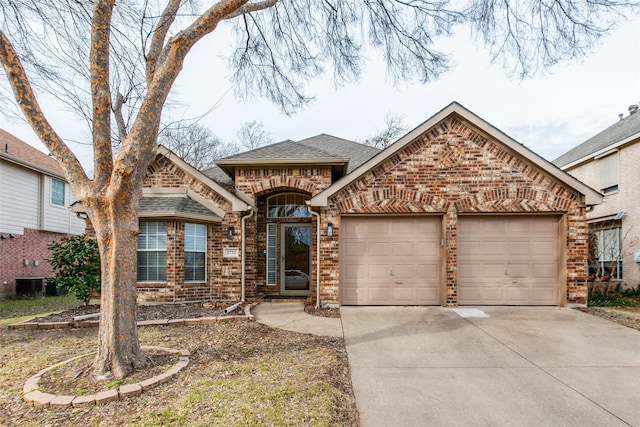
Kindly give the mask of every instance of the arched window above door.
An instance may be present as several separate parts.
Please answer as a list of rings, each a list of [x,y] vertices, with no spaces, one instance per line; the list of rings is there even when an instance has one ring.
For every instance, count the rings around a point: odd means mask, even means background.
[[[309,200],[309,197],[298,193],[283,193],[268,197],[267,201],[267,218],[307,218],[311,217],[311,214],[306,206],[305,201]]]

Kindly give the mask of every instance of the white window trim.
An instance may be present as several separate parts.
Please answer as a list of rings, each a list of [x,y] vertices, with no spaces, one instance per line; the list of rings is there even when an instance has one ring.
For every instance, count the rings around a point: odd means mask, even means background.
[[[152,249],[144,248],[146,249],[141,249],[137,247],[137,252],[165,252],[165,278],[168,275],[166,262],[167,256],[168,251],[166,246],[167,240],[167,227],[166,229],[167,223],[164,221],[141,221],[140,224],[145,223],[165,223],[165,247],[163,251],[157,248]],[[137,283],[167,283],[169,279],[161,280],[138,280],[138,275],[136,270],[136,278]],[[140,268],[136,259],[136,269]],[[142,233],[139,235],[142,236]]]
[[[61,208],[65,208],[66,202],[67,188],[66,182],[62,180],[55,178],[51,177],[53,178],[50,178],[50,193],[49,202],[50,206]],[[58,182],[62,184],[63,191],[62,198],[63,196],[62,204],[54,203],[53,199],[54,195],[54,182]]]
[[[183,255],[185,259],[184,265],[185,269],[184,273],[186,277],[186,252],[195,253],[204,253],[204,280],[187,280],[185,276],[184,279],[185,283],[206,283],[208,280],[207,258],[208,228],[206,224],[192,223],[186,223],[185,221],[184,226],[185,234],[184,251]],[[187,250],[186,245],[186,228],[187,224],[203,226],[205,231],[204,240],[204,250]]]
[[[266,226],[266,259],[265,263],[266,267],[266,274],[265,276],[266,286],[277,286],[277,223],[267,223]],[[271,276],[274,280],[269,280]],[[273,243],[270,244],[270,239]],[[269,267],[271,263],[272,268]]]

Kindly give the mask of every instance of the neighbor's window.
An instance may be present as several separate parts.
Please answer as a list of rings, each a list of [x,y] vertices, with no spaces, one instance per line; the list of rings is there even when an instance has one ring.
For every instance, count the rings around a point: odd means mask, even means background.
[[[605,194],[611,193],[617,191],[619,187],[619,157],[618,152],[606,156],[598,159],[600,180],[600,189]]]
[[[54,178],[51,178],[51,204],[59,206],[64,206],[65,202],[65,182]]]
[[[167,280],[166,267],[166,257],[167,239],[166,222],[142,221],[140,224],[140,234],[138,238],[137,255],[137,280],[140,282],[163,282]]]
[[[621,227],[616,228],[602,229],[594,232],[597,240],[597,256],[596,261],[598,270],[597,272],[600,277],[608,277],[614,279],[622,279],[621,233]]]
[[[185,235],[185,260],[184,265],[185,281],[206,281],[206,250],[207,228],[205,224],[199,224],[185,223],[184,227]]]
[[[269,218],[307,218],[312,216],[305,203],[309,198],[301,194],[293,193],[284,193],[269,197],[267,201],[267,212]]]

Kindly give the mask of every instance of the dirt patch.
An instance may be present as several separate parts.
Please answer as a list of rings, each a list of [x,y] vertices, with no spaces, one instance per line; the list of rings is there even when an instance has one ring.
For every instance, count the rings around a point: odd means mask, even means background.
[[[606,308],[577,307],[576,309],[583,312],[614,322],[633,329],[640,330],[640,321],[637,317],[636,313],[632,313],[632,315],[625,315],[623,310],[610,310]],[[624,309],[628,311],[628,308]]]
[[[151,305],[139,305],[137,308],[137,321],[167,319],[186,319],[232,315],[244,315],[244,307],[240,306],[231,313],[225,314],[224,310],[232,305],[232,303],[206,302],[204,303],[194,303]],[[99,305],[92,305],[90,306],[73,308],[60,313],[39,317],[29,320],[29,322],[73,322],[73,317],[99,313],[100,309]]]
[[[178,362],[180,354],[171,354],[154,350],[148,350],[144,352],[149,364],[145,369],[138,370],[123,380],[111,381],[99,381],[94,374],[93,355],[80,358],[55,368],[43,374],[38,384],[39,390],[56,395],[90,395],[110,389],[116,389],[122,385],[140,382],[165,372]]]

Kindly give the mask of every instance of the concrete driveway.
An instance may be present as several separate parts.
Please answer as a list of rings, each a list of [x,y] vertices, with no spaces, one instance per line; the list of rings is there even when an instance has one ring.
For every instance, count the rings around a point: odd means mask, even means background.
[[[344,307],[340,310],[357,403],[363,427],[382,426],[640,426],[640,332],[570,309],[559,308],[489,307],[461,310],[462,316],[452,309],[436,307]]]

